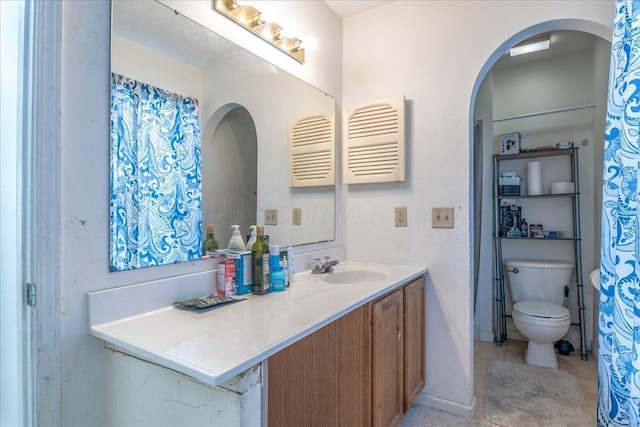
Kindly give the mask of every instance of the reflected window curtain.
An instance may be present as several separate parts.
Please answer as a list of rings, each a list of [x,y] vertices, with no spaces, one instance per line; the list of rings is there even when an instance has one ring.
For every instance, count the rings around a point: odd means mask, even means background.
[[[640,401],[640,286],[638,278],[638,265],[640,241],[638,237],[638,195],[637,180],[640,158],[640,1],[617,1],[613,33],[605,141],[601,250],[601,280],[599,312],[599,388],[597,426],[638,426]]]
[[[112,73],[111,107],[110,196],[110,264],[112,270],[123,270],[200,259],[202,239],[201,145],[197,100],[182,96]]]

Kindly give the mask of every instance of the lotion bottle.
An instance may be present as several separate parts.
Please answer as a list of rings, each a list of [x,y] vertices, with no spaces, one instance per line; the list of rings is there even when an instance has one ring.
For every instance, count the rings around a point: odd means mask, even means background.
[[[237,251],[245,251],[246,248],[239,229],[239,225],[232,225],[231,227],[233,230],[232,236],[229,242],[228,247],[229,249]]]

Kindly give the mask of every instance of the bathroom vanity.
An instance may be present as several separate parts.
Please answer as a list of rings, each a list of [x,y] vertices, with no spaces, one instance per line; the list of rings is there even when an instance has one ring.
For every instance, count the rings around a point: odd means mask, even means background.
[[[293,426],[308,425],[311,419],[319,425],[382,426],[398,425],[403,415],[411,406],[424,385],[424,314],[425,278],[419,277],[352,311],[319,330],[280,351],[268,359],[269,378],[268,425]]]
[[[245,300],[203,312],[181,310],[173,306],[172,301],[212,293],[216,271],[89,293],[90,334],[104,340],[106,353],[108,425],[152,424],[156,425],[201,424],[227,426],[271,425],[303,425],[312,419],[323,424],[333,419],[352,425],[396,425],[424,385],[424,302],[425,268],[350,262],[341,262],[332,273],[313,275],[307,272],[297,274],[295,282],[286,291],[262,296],[247,295]],[[147,302],[136,304],[145,295],[153,295]]]

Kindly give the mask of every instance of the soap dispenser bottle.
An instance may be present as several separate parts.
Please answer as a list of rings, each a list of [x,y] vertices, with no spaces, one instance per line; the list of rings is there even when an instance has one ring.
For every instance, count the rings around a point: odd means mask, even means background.
[[[251,233],[249,239],[246,246],[247,250],[251,250],[253,245],[256,241],[257,237],[256,230],[257,225],[252,225],[251,227],[250,225]]]
[[[232,236],[229,242],[228,247],[229,249],[237,251],[245,251],[246,248],[239,229],[239,225],[232,225],[231,227],[233,230]]]

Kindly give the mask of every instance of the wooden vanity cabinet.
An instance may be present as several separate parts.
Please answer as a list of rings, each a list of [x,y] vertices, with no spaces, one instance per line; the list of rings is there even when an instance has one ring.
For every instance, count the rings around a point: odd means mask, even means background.
[[[421,277],[406,285],[403,289],[404,319],[404,356],[403,373],[404,383],[403,406],[404,412],[407,412],[413,404],[425,385],[425,343],[426,335],[425,312],[426,301],[425,286],[425,278]]]
[[[268,422],[270,426],[349,426],[397,426],[424,386],[424,336],[425,279],[421,277],[347,314],[279,352],[268,359]]]
[[[281,427],[318,426],[370,426],[370,341],[369,306],[365,305],[351,312],[268,358],[268,425]]]
[[[404,290],[400,289],[381,299],[372,303],[372,402],[372,426],[376,427],[397,426],[402,419],[403,412],[403,294]]]
[[[398,290],[372,303],[372,412],[372,423],[373,427],[384,426],[398,426],[404,413],[408,411],[425,385],[425,278],[421,277],[409,283]]]

